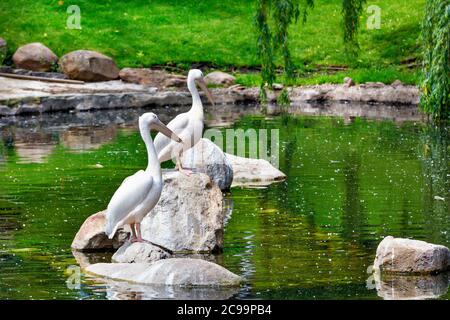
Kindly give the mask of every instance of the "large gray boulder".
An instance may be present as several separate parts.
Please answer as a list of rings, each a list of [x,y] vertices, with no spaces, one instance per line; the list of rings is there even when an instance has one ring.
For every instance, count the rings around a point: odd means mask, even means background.
[[[149,263],[164,259],[170,258],[171,254],[167,251],[159,247],[149,243],[143,242],[137,242],[133,243],[127,242],[121,247],[120,247],[112,257],[112,262],[121,263]]]
[[[12,59],[15,65],[19,68],[36,71],[50,71],[53,65],[57,63],[58,58],[51,50],[41,43],[36,42],[36,43],[27,44],[18,48],[14,54]]]
[[[141,226],[143,238],[174,252],[186,251],[199,252],[214,252],[221,251],[223,247],[224,212],[222,207],[223,197],[220,188],[204,173],[194,173],[189,177],[176,171],[165,171],[163,175],[164,185],[160,200],[157,205],[144,219]]]
[[[144,219],[141,226],[142,234],[145,239],[155,244],[174,252],[214,252],[221,251],[223,247],[224,212],[222,204],[223,198],[220,188],[204,173],[196,173],[189,177],[173,170],[163,172],[164,185],[160,200],[156,206]],[[91,250],[116,249],[124,244],[130,233],[128,224],[116,234],[113,240],[109,240],[104,232],[106,220],[105,210],[89,217],[83,224],[74,239],[72,245],[73,249],[87,251]]]
[[[231,164],[222,150],[210,140],[202,138],[194,147],[183,153],[183,158],[182,163],[184,167],[195,169],[195,172],[201,172],[206,174],[218,185],[221,190],[228,190],[232,184],[233,178],[233,170]]]
[[[273,166],[267,160],[261,159],[246,158],[232,155],[225,152],[227,159],[231,165],[233,170],[233,186],[260,185],[266,185],[278,181],[280,181],[286,178],[285,174]]]
[[[239,286],[241,281],[241,277],[216,264],[199,259],[179,258],[172,258],[157,261],[151,264],[145,263],[99,263],[88,266],[85,270],[88,273],[103,277],[110,279],[148,285],[162,285],[192,287],[215,286]]]
[[[61,69],[70,79],[88,81],[104,81],[117,79],[119,75],[119,70],[113,59],[98,52],[86,50],[78,50],[69,53],[60,58],[59,64]]]
[[[129,237],[131,232],[128,226],[124,228],[120,228],[113,238],[109,240],[104,231],[106,222],[106,211],[102,211],[88,217],[82,225],[76,235],[70,247],[75,250],[84,251],[111,250],[116,249],[123,245]]]
[[[210,73],[205,76],[205,82],[209,85],[230,86],[234,84],[235,84],[235,77],[231,75],[224,72],[219,71],[215,71]]]
[[[374,270],[378,272],[385,273],[412,274],[430,274],[442,272],[448,270],[450,266],[450,251],[446,246],[432,244],[422,241],[399,238],[395,238],[391,236],[386,236],[377,248],[374,264]]]

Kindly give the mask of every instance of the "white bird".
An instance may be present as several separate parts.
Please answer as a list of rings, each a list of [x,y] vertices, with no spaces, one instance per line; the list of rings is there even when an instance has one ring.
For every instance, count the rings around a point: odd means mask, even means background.
[[[214,106],[214,102],[212,96],[205,83],[201,70],[193,69],[188,72],[187,85],[192,97],[192,107],[188,112],[177,115],[173,120],[168,123],[167,127],[180,137],[183,142],[182,144],[175,142],[160,134],[155,137],[155,146],[160,163],[171,159],[175,156],[176,160],[176,165],[179,171],[188,175],[192,172],[183,168],[181,162],[182,153],[192,147],[201,139],[203,131],[203,121],[204,117],[203,112],[203,107],[199,93],[196,86],[196,81]]]
[[[130,176],[125,179],[116,191],[110,201],[107,208],[107,214],[106,233],[111,240],[118,228],[126,224],[131,225],[132,235],[131,242],[142,242],[140,224],[144,217],[155,207],[159,200],[163,186],[161,169],[151,135],[150,129],[158,131],[177,142],[181,142],[181,139],[162,123],[154,113],[149,112],[144,114],[139,117],[139,128],[141,136],[146,146],[148,157],[148,164],[146,170],[141,170]]]

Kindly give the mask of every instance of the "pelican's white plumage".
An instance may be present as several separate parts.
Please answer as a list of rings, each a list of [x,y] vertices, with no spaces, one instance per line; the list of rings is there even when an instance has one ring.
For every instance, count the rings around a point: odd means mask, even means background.
[[[146,146],[148,157],[148,164],[146,170],[141,170],[130,176],[125,179],[116,191],[110,201],[107,208],[107,221],[105,231],[109,238],[112,239],[118,228],[126,224],[130,224],[133,233],[133,237],[138,241],[142,241],[140,230],[140,223],[146,215],[155,207],[159,200],[163,185],[162,174],[156,151],[150,133],[151,128],[157,130],[176,141],[182,141],[171,130],[164,126],[155,114],[151,113],[144,113],[139,119],[139,129]]]
[[[198,83],[205,93],[210,101],[214,104],[212,97],[203,79],[203,75],[201,71],[197,69],[193,69],[189,71],[187,82],[188,88],[192,96],[192,108],[187,112],[178,115],[166,126],[171,130],[177,135],[178,135],[183,142],[182,144],[174,141],[161,134],[157,134],[155,138],[155,147],[160,163],[172,159],[174,156],[177,160],[177,165],[179,170],[182,170],[180,158],[182,152],[192,147],[201,139],[203,131],[203,121],[204,117],[203,112],[203,107],[199,93],[196,86],[196,81]]]

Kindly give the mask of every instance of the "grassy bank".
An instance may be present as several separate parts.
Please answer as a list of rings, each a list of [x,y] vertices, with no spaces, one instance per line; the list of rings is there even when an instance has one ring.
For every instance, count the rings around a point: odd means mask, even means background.
[[[255,1],[233,0],[225,2],[217,0],[200,1],[178,0],[132,0],[128,1],[98,0],[75,0],[71,1],[43,0],[30,1],[20,0],[1,0],[0,5],[0,36],[6,39],[10,46],[10,55],[20,45],[35,41],[43,42],[59,56],[76,49],[88,49],[97,50],[115,58],[120,67],[166,65],[186,69],[197,62],[223,69],[240,69],[237,80],[245,85],[258,83],[258,75],[241,71],[258,67],[253,20]],[[301,73],[296,83],[305,84],[340,82],[347,75],[354,77],[357,82],[374,81],[391,82],[396,79],[409,83],[417,82],[417,67],[413,64],[419,53],[418,39],[421,19],[425,0],[370,1],[370,5],[378,5],[381,9],[381,30],[368,30],[365,26],[367,19],[366,13],[361,17],[362,25],[360,37],[361,51],[358,59],[348,59],[343,49],[341,21],[341,0],[316,0],[316,6],[311,12],[305,25],[298,23],[291,28],[291,45],[294,61]],[[81,30],[66,28],[66,21],[69,15],[65,10],[73,3],[81,8]],[[334,72],[329,66],[346,67],[344,71]]]

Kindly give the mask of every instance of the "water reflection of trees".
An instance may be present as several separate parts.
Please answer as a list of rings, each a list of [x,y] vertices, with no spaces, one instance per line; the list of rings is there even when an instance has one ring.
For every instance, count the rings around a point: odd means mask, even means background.
[[[442,223],[448,223],[450,204],[450,133],[449,126],[438,126],[430,124],[424,127],[420,135],[419,149],[418,152],[422,163],[423,173],[423,213],[427,219],[425,219],[426,229],[430,231],[429,241],[448,245],[450,242],[450,232],[442,232]]]

